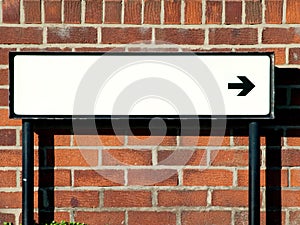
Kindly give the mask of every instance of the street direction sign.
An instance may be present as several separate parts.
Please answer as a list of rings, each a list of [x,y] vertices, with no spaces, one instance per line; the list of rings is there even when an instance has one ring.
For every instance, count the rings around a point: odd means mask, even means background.
[[[78,53],[24,52],[10,52],[10,99],[10,118],[50,119],[67,118],[88,118],[92,117],[101,118],[149,118],[158,117],[167,118],[197,119],[214,117],[247,119],[258,118],[274,118],[274,65],[272,53],[151,53]]]

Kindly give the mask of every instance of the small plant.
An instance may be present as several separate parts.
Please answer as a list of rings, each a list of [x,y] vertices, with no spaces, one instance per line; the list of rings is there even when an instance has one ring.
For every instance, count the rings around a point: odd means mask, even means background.
[[[63,221],[59,222],[53,221],[49,224],[48,223],[44,224],[39,224],[35,223],[35,225],[86,225],[88,224],[76,222],[69,222]],[[13,223],[8,222],[4,222],[3,225],[13,225]],[[21,223],[20,225],[22,225]]]

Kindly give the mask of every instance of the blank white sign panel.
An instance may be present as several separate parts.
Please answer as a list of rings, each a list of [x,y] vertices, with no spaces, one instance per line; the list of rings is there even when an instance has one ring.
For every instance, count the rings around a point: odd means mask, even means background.
[[[41,117],[60,118],[75,116],[198,116],[214,116],[271,117],[272,111],[273,86],[272,81],[273,62],[271,54],[210,54],[148,54],[126,53],[110,54],[42,53],[20,53],[14,52],[10,58],[10,107],[11,117],[22,118],[37,118]]]

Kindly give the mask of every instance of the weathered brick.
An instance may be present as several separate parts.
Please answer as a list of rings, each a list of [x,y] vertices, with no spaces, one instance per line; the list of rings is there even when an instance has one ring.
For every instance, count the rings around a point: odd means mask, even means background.
[[[54,195],[55,206],[59,208],[64,207],[73,207],[71,208],[80,207],[98,207],[99,205],[99,192],[95,191],[61,191],[55,190]]]
[[[233,175],[231,171],[225,170],[211,170],[206,169],[202,170],[196,169],[186,169],[184,170],[183,171],[183,185],[188,186],[232,186],[233,182]]]
[[[255,1],[246,1],[245,14],[246,12],[246,23],[249,24],[260,24],[262,21],[262,5],[261,1],[257,0],[253,0]]]
[[[117,24],[121,23],[121,15],[122,5],[122,1],[118,0],[105,0],[105,18],[104,22],[106,23]]]
[[[242,45],[246,45],[257,44],[258,42],[258,33],[257,29],[253,28],[239,28],[241,29],[235,28],[211,28],[209,34],[209,43],[215,45],[225,44]]]
[[[62,6],[62,0],[45,0],[44,4],[45,12],[45,22],[48,23],[61,23],[62,21],[62,16],[61,12]]]
[[[156,41],[161,41],[166,42],[170,44],[188,44],[186,43],[193,45],[200,45],[204,43],[204,30],[202,29],[185,29],[169,28],[165,28],[163,29],[156,29],[155,32],[155,37]]]
[[[152,202],[151,193],[150,191],[104,191],[104,207],[150,207],[152,206]]]
[[[203,211],[199,212],[189,211],[183,211],[182,213],[181,220],[182,224],[187,225],[195,225],[193,224],[202,225],[210,224],[219,225],[231,225],[231,212],[229,211]]]
[[[242,2],[240,1],[226,1],[225,4],[225,23],[228,24],[241,24],[242,20]]]
[[[125,181],[124,180],[124,171],[120,170],[75,170],[74,173],[74,186],[82,187],[85,186],[95,186],[99,187],[108,186],[120,186],[124,185]]]
[[[283,0],[266,0],[265,5],[266,9],[265,13],[265,17],[266,23],[273,24],[280,24],[282,23],[283,11]]]
[[[25,0],[27,1],[23,1],[24,7],[24,11],[25,23],[30,24],[42,23],[41,22],[41,1],[37,0]]]
[[[16,187],[16,171],[0,171],[0,187]],[[1,155],[1,151],[0,153]]]
[[[296,24],[300,23],[300,2],[297,0],[290,0],[286,1],[287,6],[286,7],[286,21],[287,23]]]
[[[66,23],[77,24],[81,22],[81,0],[65,0],[64,3],[64,23]]]
[[[144,224],[151,225],[161,225],[172,224],[176,224],[176,214],[172,212],[166,212],[160,211],[162,212],[146,211],[129,211],[128,214],[128,224],[133,225],[140,225],[142,220]]]
[[[150,28],[102,28],[102,43],[105,44],[124,44],[136,42],[141,41],[147,41],[151,40],[151,33],[152,33]]]
[[[207,192],[205,191],[192,191],[186,190],[184,191],[159,191],[158,194],[158,206],[166,207],[175,206],[206,206],[207,202],[206,203],[207,197]]]
[[[144,23],[147,24],[160,24],[161,20],[160,22],[161,5],[161,1],[159,0],[144,0]]]
[[[188,0],[186,1],[185,2],[185,24],[201,24],[202,22],[202,1],[200,0]]]
[[[141,14],[142,4],[141,0],[125,0],[124,13],[124,23],[127,24],[141,24]]]
[[[32,27],[25,28],[19,27],[0,27],[0,34],[1,32],[0,39],[0,43],[3,44],[41,44],[42,42],[42,28]]]
[[[178,177],[177,172],[178,171],[174,170],[167,169],[161,170],[141,169],[132,169],[128,171],[128,185],[133,185],[154,186],[176,186],[178,183]]]
[[[164,23],[167,24],[180,24],[181,10],[181,1],[179,0],[168,0],[164,1]]]
[[[300,43],[300,30],[297,28],[265,28],[263,29],[263,33],[262,42],[265,44],[285,44]]]
[[[222,22],[222,2],[220,1],[206,1],[206,23],[209,24],[221,24]]]
[[[2,4],[2,12],[3,22],[6,23],[20,23],[20,0],[4,0]]]
[[[0,146],[12,146],[16,145],[16,130],[14,129],[0,129]]]
[[[124,223],[125,217],[125,213],[123,212],[97,212],[79,211],[75,211],[75,221],[82,221],[86,224],[93,225],[107,224],[112,225],[119,225]]]
[[[90,27],[66,27],[62,28],[54,27],[49,27],[48,29],[47,42],[50,43],[97,43],[97,32],[96,28]]]
[[[8,89],[0,89],[0,97],[1,95],[0,102],[0,106],[8,106]]]
[[[124,149],[113,149],[109,150],[102,150],[102,165],[118,166],[119,165],[132,165],[130,166],[139,165],[151,165],[152,163],[152,154],[151,150],[146,150],[140,149],[142,150]]]
[[[102,15],[103,11],[102,6],[102,0],[86,0],[86,5],[85,18],[85,22],[88,23],[94,23],[99,24],[97,23],[102,23]]]

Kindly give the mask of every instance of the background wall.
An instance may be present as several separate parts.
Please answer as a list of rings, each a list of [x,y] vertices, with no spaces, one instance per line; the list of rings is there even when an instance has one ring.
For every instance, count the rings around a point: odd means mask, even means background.
[[[300,62],[300,0],[292,0],[125,0],[121,1],[115,0],[1,0],[0,6],[0,222],[9,221],[19,224],[21,214],[21,121],[8,119],[8,51],[107,51],[117,47],[123,51],[134,51],[145,50],[146,46],[141,44],[128,44],[139,41],[155,43],[169,42],[179,46],[158,44],[157,49],[163,48],[167,51],[197,51],[250,51],[274,51],[276,66],[276,120],[262,123],[261,178],[261,192],[262,224],[300,224],[300,114],[299,110],[300,78],[298,69]],[[163,225],[169,224],[196,225],[204,224],[237,225],[247,224],[247,184],[248,144],[247,131],[241,124],[229,125],[225,137],[209,137],[205,131],[198,136],[179,136],[174,132],[165,137],[157,136],[153,139],[147,139],[149,134],[144,130],[136,130],[137,139],[121,131],[117,136],[110,130],[101,130],[99,136],[104,144],[103,151],[88,135],[81,135],[85,141],[84,154],[79,149],[71,132],[63,129],[37,132],[35,139],[35,218],[40,221],[55,220],[74,220],[92,225],[112,224]],[[159,169],[153,169],[152,165],[156,165],[171,154],[179,147],[184,154],[194,151],[186,166],[168,164]],[[159,182],[151,182],[152,178],[171,171],[172,175]],[[206,150],[208,140],[222,140],[220,144]],[[84,155],[94,160],[86,161]]]

